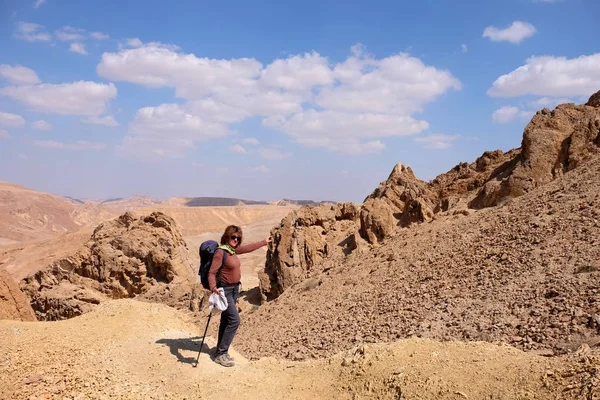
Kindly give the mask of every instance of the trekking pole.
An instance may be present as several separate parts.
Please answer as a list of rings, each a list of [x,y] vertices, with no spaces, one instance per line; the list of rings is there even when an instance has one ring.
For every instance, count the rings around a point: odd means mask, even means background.
[[[198,365],[200,355],[202,351],[204,341],[207,331],[212,315],[212,309],[209,314],[208,319],[204,333],[202,339],[196,362],[194,366],[195,367],[199,366]]]

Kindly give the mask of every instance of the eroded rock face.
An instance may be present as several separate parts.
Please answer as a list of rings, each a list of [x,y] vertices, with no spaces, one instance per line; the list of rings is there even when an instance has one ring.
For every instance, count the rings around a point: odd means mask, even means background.
[[[365,200],[361,208],[360,217],[361,226],[360,231],[361,235],[371,243],[380,241],[393,232],[397,226],[405,227],[415,222],[422,222],[431,220],[433,216],[433,201],[434,195],[428,187],[426,183],[417,179],[410,167],[405,166],[401,164],[397,164],[386,181],[381,183],[377,189]]]
[[[599,108],[600,108],[600,91],[598,91],[590,97],[589,101],[585,104],[588,106]]]
[[[272,246],[267,252],[267,258],[264,272],[259,275],[261,292],[266,299],[271,299],[277,297],[287,288],[309,277],[316,272],[316,268],[324,258],[335,253],[349,252],[359,244],[357,236],[359,209],[354,203],[342,203],[337,205],[305,206],[291,213],[283,219],[280,226],[272,231],[274,241]]]
[[[7,319],[25,321],[35,321],[35,314],[29,303],[27,296],[20,290],[17,284],[6,271],[0,269],[0,320]]]
[[[472,208],[483,208],[497,205],[506,199],[520,196],[541,185],[548,183],[560,175],[575,168],[600,152],[600,109],[570,104],[562,104],[552,111],[545,109],[537,112],[525,129],[522,142],[521,152],[512,159],[504,170],[499,171],[490,177],[476,196],[468,205]]]
[[[159,211],[146,216],[136,217],[131,213],[126,213],[111,221],[99,225],[91,236],[90,241],[75,254],[52,264],[22,281],[21,288],[30,298],[38,320],[54,320],[68,318],[84,313],[106,299],[127,298],[140,296],[145,299],[164,302],[173,306],[186,301],[194,290],[195,274],[187,260],[187,247],[173,220]]]

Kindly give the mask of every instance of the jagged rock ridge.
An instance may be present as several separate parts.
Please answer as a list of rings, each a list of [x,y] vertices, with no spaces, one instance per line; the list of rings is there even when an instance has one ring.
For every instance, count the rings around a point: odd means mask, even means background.
[[[274,242],[267,254],[267,263],[261,281],[261,291],[265,300],[279,296],[288,287],[312,276],[316,258],[326,256],[341,243],[359,243],[362,239],[371,244],[378,244],[396,232],[398,228],[407,227],[415,223],[423,223],[448,214],[467,215],[473,210],[500,205],[510,199],[521,196],[540,186],[585,163],[600,152],[600,91],[592,96],[586,105],[562,104],[552,111],[545,109],[537,112],[525,129],[521,147],[504,153],[500,150],[484,152],[474,163],[460,163],[448,172],[427,183],[416,178],[410,167],[400,164],[396,165],[386,181],[382,182],[360,205],[345,205],[358,211],[336,220],[337,224],[322,224],[321,221],[330,221],[333,208],[329,206],[312,207],[308,206],[289,215],[279,227],[273,230]],[[345,220],[343,233],[336,227]],[[301,216],[309,214],[315,222]]]

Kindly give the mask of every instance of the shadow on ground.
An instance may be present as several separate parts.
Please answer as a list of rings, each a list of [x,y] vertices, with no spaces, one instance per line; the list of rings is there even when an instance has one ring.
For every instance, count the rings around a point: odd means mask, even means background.
[[[155,342],[158,344],[163,344],[169,347],[171,354],[177,357],[178,361],[179,362],[191,364],[196,364],[197,353],[192,357],[185,357],[180,351],[189,351],[198,352],[202,340],[202,336],[198,336],[194,337],[171,339],[161,339]],[[211,349],[205,341],[202,347],[202,353],[210,354]]]
[[[240,294],[241,299],[242,299],[250,304],[254,306],[260,306],[261,304],[261,295],[259,287],[255,287],[253,288],[245,291],[241,291]]]

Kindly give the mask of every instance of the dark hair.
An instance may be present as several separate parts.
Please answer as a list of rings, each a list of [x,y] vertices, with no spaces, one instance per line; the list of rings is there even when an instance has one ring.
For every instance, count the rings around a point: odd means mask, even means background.
[[[242,244],[242,237],[243,235],[241,227],[234,225],[229,225],[225,230],[221,238],[221,244],[228,244],[228,243],[230,239],[234,234],[238,233],[239,239],[237,243],[236,247]]]

